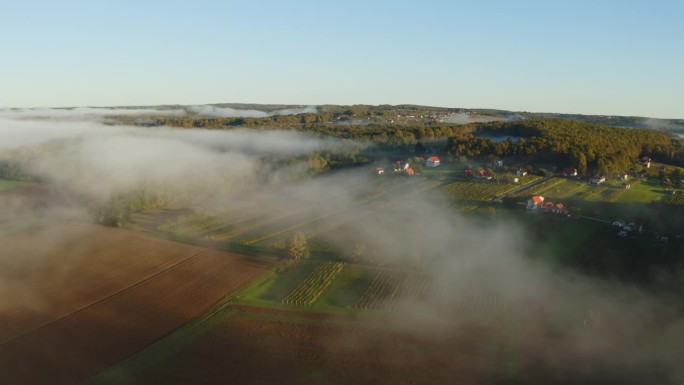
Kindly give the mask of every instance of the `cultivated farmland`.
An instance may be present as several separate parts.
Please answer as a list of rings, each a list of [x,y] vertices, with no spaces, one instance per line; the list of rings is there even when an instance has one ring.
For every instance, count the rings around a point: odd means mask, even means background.
[[[311,305],[317,300],[330,285],[335,278],[342,270],[347,263],[339,262],[326,261],[319,266],[291,293],[282,302],[286,304],[305,305]]]
[[[428,276],[418,273],[393,270],[381,270],[376,275],[372,282],[358,301],[355,307],[363,309],[370,309],[391,308],[395,305],[397,300],[408,298],[420,298],[424,295],[430,284],[430,280]]]
[[[684,193],[680,192],[675,193],[674,195],[670,195],[665,202],[668,204],[673,205],[684,205]]]
[[[4,300],[0,307],[2,326],[0,330],[0,383],[25,384],[69,384],[78,382],[120,361],[191,320],[265,271],[271,265],[268,260],[221,252],[136,235],[129,232],[70,222],[66,222],[1,237],[0,282]]]

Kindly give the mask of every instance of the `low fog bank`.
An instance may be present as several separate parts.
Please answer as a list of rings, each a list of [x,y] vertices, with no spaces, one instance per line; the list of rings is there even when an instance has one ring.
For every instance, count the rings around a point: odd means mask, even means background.
[[[337,142],[310,137],[299,133],[279,131],[251,131],[245,130],[215,131],[191,129],[147,128],[102,125],[95,122],[69,122],[0,120],[0,159],[18,163],[28,174],[90,201],[103,202],[114,196],[142,187],[161,185],[198,188],[204,185],[208,187],[238,188],[253,182],[261,156],[277,157],[298,156],[335,148]]]
[[[46,120],[79,121],[87,120],[94,121],[107,121],[107,117],[124,116],[137,116],[142,118],[158,116],[177,117],[236,118],[261,118],[282,115],[294,115],[308,113],[317,113],[319,109],[315,106],[310,106],[295,108],[278,109],[271,111],[265,111],[253,109],[243,109],[210,105],[189,105],[187,106],[140,107],[85,107],[63,108],[12,108],[0,109],[0,119],[30,120]]]
[[[440,339],[451,330],[471,322],[515,322],[523,340],[529,335],[538,337],[520,343],[533,351],[519,370],[538,373],[561,383],[571,377],[583,382],[599,377],[635,372],[650,374],[653,370],[663,384],[683,380],[684,324],[680,303],[616,283],[596,280],[531,260],[528,253],[534,246],[519,223],[491,219],[480,222],[457,215],[439,195],[423,192],[417,184],[429,182],[409,177],[389,188],[380,205],[369,204],[365,197],[372,196],[375,177],[356,170],[299,183],[265,183],[257,177],[262,156],[296,156],[333,148],[337,142],[308,137],[297,133],[241,130],[217,131],[107,126],[90,121],[77,122],[0,119],[0,157],[19,162],[32,174],[58,189],[55,200],[41,203],[52,211],[72,215],[82,201],[104,202],[113,197],[145,186],[163,185],[193,191],[213,191],[211,198],[201,194],[189,204],[224,205],[253,205],[269,216],[291,212],[300,205],[310,219],[327,216],[334,222],[337,214],[351,215],[348,221],[324,236],[342,251],[361,243],[374,263],[420,271],[431,278],[432,285],[422,297],[404,300],[397,309],[381,319],[387,327]],[[297,169],[298,165],[282,165],[282,169]]]

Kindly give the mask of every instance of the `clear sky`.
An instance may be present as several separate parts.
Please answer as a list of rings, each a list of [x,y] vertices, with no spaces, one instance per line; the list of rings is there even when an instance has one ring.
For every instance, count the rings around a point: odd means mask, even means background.
[[[577,0],[503,1],[299,0],[184,1],[106,0],[70,1],[0,1],[0,107],[194,104],[228,102],[298,104],[395,104],[406,103],[452,107],[493,108],[526,111],[632,115],[684,119],[684,1]]]

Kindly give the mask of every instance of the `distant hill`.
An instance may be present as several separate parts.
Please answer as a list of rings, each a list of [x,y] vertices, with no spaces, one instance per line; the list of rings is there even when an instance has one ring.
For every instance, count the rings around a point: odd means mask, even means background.
[[[201,105],[165,105],[143,106],[88,107],[25,109],[10,109],[0,110],[0,117],[11,117],[15,116],[30,117],[34,116],[57,117],[88,115],[95,115],[103,117],[114,117],[143,115],[147,118],[158,116],[175,116],[179,118],[263,118],[273,116],[312,114],[320,114],[316,122],[355,125],[364,124],[428,126],[438,124],[456,125],[497,121],[513,121],[529,119],[557,119],[572,120],[618,127],[639,128],[671,132],[684,136],[684,119],[663,119],[634,116],[593,115],[555,113],[544,113],[478,108],[449,108],[408,104],[396,105],[335,105],[329,104],[319,105],[235,103],[214,103]]]

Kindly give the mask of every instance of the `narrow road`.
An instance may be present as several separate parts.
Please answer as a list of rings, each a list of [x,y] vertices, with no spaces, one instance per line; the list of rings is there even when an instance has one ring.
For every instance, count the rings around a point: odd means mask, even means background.
[[[587,219],[604,223],[610,224],[614,223],[609,221],[596,218],[589,217],[587,216],[583,216],[582,214],[581,218],[583,218]]]

